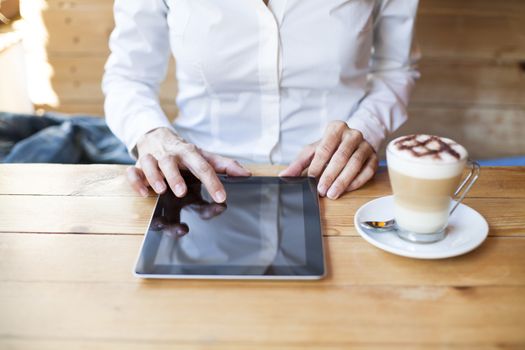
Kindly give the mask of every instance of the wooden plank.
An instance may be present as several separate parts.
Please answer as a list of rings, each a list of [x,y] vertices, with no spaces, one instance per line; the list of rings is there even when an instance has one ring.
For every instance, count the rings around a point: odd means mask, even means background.
[[[85,115],[97,117],[104,117],[104,111],[103,102],[97,100],[81,102],[73,100],[65,101],[61,100],[59,106],[55,107],[44,105],[36,106],[36,110],[40,113],[53,112],[71,116],[78,115]],[[172,121],[176,118],[178,111],[174,101],[161,101],[161,106],[168,118]]]
[[[126,165],[119,165],[94,164],[86,165],[51,164],[1,164],[0,169],[0,194],[10,194],[72,196],[138,196],[129,185],[125,177]]]
[[[469,151],[472,159],[486,159],[502,157],[520,156],[525,154],[525,141],[521,131],[525,129],[525,107],[488,108],[475,105],[468,107],[449,105],[422,105],[412,104],[409,108],[410,119],[396,132],[383,143],[383,147],[379,155],[384,160],[384,148],[388,141],[398,136],[415,133],[421,133],[434,134],[449,137],[463,144]],[[62,106],[58,108],[51,108],[47,110],[56,110],[68,113],[77,113],[93,109],[93,113],[102,112],[102,105],[97,103],[93,104],[62,101]],[[167,115],[171,117],[177,114],[177,107],[164,104]]]
[[[463,287],[486,286],[525,286],[525,238],[490,238],[478,249],[464,256],[442,260],[414,260],[390,254],[376,248],[359,237],[326,237],[325,242],[329,275],[325,279],[311,284],[317,288],[364,286],[454,286]],[[131,275],[143,236],[36,234],[0,233],[0,280],[2,284],[9,282],[81,283],[136,283],[140,280]],[[218,281],[212,283],[216,287],[243,287],[244,285],[266,287],[270,285],[276,288],[301,287],[305,282],[283,281]],[[203,281],[172,281],[143,282],[170,286],[175,289],[188,286],[198,287],[203,285]]]
[[[128,184],[125,175],[128,165],[90,164],[14,164],[0,164],[0,194],[21,195],[78,196],[102,196],[106,197],[119,196],[126,196],[139,197]],[[247,166],[254,175],[271,175],[276,176],[283,166],[271,166],[260,164],[248,164]],[[153,191],[150,196],[154,196]]]
[[[113,14],[110,1],[106,4],[92,4],[92,10],[87,10],[85,6],[81,6],[78,10],[76,7],[46,10],[42,14],[42,19],[48,31],[47,51],[54,53],[71,53],[91,55],[102,55],[107,56],[109,52],[108,41],[114,26]],[[72,4],[77,2],[69,2]]]
[[[479,16],[485,16],[489,15],[496,16],[517,17],[522,18],[524,12],[525,14],[525,3],[521,0],[507,0],[503,1],[485,0],[464,0],[460,1],[454,0],[424,0],[419,2],[419,13],[431,14],[450,15]]]
[[[409,109],[410,119],[383,144],[386,145],[388,141],[398,136],[415,133],[423,133],[434,134],[451,138],[459,142],[465,146],[473,159],[481,159],[525,155],[525,139],[522,134],[525,129],[525,108],[486,108],[474,105],[469,107],[433,105],[419,105],[413,104]],[[380,154],[384,156],[384,148]]]
[[[525,167],[482,167],[480,177],[469,193],[468,198],[525,198]],[[360,189],[345,195],[346,197],[353,198],[358,196],[371,197],[379,197],[392,193],[388,178],[387,167],[380,167],[374,178],[368,183]],[[337,202],[328,201],[325,203],[334,203],[335,206]]]
[[[489,13],[485,16],[470,16],[451,12],[440,15],[419,12],[416,29],[417,39],[423,53],[428,57],[443,57],[461,59],[483,59],[503,61],[512,61],[521,60],[525,55],[525,38],[522,34],[524,30],[524,23],[521,17],[500,16]]]
[[[155,204],[155,197],[117,197],[65,196],[1,195],[0,200],[0,209],[4,218],[0,221],[0,232],[31,232],[64,233],[121,234],[134,234],[141,235],[145,232]],[[521,198],[514,199],[506,198],[469,198],[465,203],[480,212],[488,220],[491,236],[525,236],[525,215],[525,200]],[[349,194],[343,198],[333,202],[327,199],[322,200],[323,225],[327,236],[357,236],[353,223],[353,216],[357,209],[372,198],[362,197],[354,197]]]
[[[156,198],[152,197],[143,198],[139,197],[89,197],[67,196],[0,196],[0,209],[2,213],[2,219],[0,223],[0,231],[27,232],[85,233],[138,234],[144,234],[153,210]]]
[[[104,97],[101,88],[101,84],[104,71],[104,66],[107,60],[107,56],[75,56],[71,57],[65,56],[49,56],[49,63],[53,68],[54,74],[52,78],[52,84],[54,89],[62,101],[73,101],[77,102],[88,101],[92,103],[96,101],[103,103]],[[177,93],[177,87],[175,77],[175,62],[171,58],[166,81],[161,85],[160,96],[162,102],[169,103],[173,103]]]
[[[503,63],[482,61],[464,61],[453,58],[449,59],[436,59],[423,57],[419,66],[421,77],[418,81],[411,100],[412,104],[420,105],[424,104],[453,105],[470,105],[474,104],[479,108],[486,106],[520,106],[525,108],[525,77],[518,62]]]
[[[2,334],[19,339],[78,339],[145,342],[185,342],[220,345],[225,342],[248,343],[262,345],[267,342],[288,345],[316,344],[361,345],[372,341],[377,344],[433,344],[486,345],[507,344],[511,346],[525,346],[525,334],[522,330],[525,323],[525,287],[394,287],[390,286],[376,287],[320,288],[314,283],[305,283],[299,288],[254,285],[226,286],[203,281],[200,286],[180,285],[176,288],[167,283],[48,283],[5,282],[0,290],[0,327]]]
[[[419,11],[425,13],[443,14],[444,13],[453,13],[471,16],[484,15],[516,16],[520,16],[525,10],[525,3],[521,0],[506,0],[503,2],[499,2],[492,0],[464,0],[460,2],[453,0],[422,0],[419,5]],[[47,7],[48,11],[112,11],[113,1],[109,0],[46,0]]]
[[[388,141],[398,136],[414,133],[421,133],[434,134],[449,137],[463,144],[469,151],[472,159],[486,159],[502,157],[520,156],[525,154],[525,140],[522,136],[521,130],[525,130],[525,107],[511,107],[495,108],[475,105],[469,106],[459,106],[439,104],[412,104],[409,108],[410,119],[395,133],[385,141],[379,155],[384,160],[384,148]],[[60,108],[44,108],[43,110],[77,114],[83,111],[96,114],[103,113],[102,102],[93,101],[94,103],[62,101]],[[168,116],[173,120],[177,113],[177,109],[174,104],[164,103],[163,106]]]
[[[422,77],[417,83],[412,102],[418,104],[428,103],[453,105],[464,104],[493,105],[516,105],[525,106],[525,77],[522,73],[518,62],[504,63],[480,61],[460,61],[453,59],[440,59],[424,58],[419,67]],[[106,57],[80,56],[67,57],[63,56],[51,56],[49,62],[54,69],[53,86],[62,101],[74,102],[85,101],[102,103],[103,97],[100,86]],[[165,102],[173,102],[177,92],[177,86],[175,78],[175,67],[172,61],[165,81],[160,92],[161,100]]]
[[[451,0],[442,5],[433,1],[433,7],[426,8],[423,0],[417,25],[418,40],[427,57],[452,57],[505,60],[519,60],[525,57],[525,39],[522,35],[524,28],[524,23],[519,15],[523,7],[519,2],[513,1],[503,6],[499,4],[491,4],[487,1],[478,2],[469,1],[454,5]],[[107,41],[114,24],[109,1],[105,3],[97,2],[88,5],[86,1],[70,1],[60,5],[54,5],[44,12],[44,21],[47,25],[49,32],[48,50],[56,54],[71,53],[91,55],[108,55]],[[74,6],[65,5],[66,3],[75,4]],[[490,10],[499,6],[497,11]]]
[[[515,199],[497,198],[466,198],[465,204],[476,210],[486,219],[489,224],[489,236],[525,236],[525,232],[523,228],[525,224],[525,200],[522,198]],[[349,193],[345,198],[339,199],[337,203],[329,200],[322,200],[323,224],[325,228],[325,235],[330,236],[354,236],[358,235],[355,229],[353,221],[355,212],[363,205],[372,198],[362,197],[353,197]]]
[[[520,131],[525,129],[525,81],[516,63],[509,64],[480,62],[456,62],[452,60],[427,60],[422,63],[422,79],[417,85],[410,109],[412,118],[394,136],[416,132],[423,132],[452,137],[463,144],[470,150],[473,157],[481,159],[525,154],[525,142]],[[71,113],[78,113],[91,110],[95,113],[102,114],[103,97],[100,88],[100,80],[105,59],[88,57],[67,58],[51,58],[51,63],[57,71],[52,83],[60,98],[61,106],[55,110]],[[161,90],[161,101],[168,116],[173,119],[177,113],[174,97],[176,92],[176,84],[171,71]],[[100,73],[93,76],[92,70]]]
[[[113,4],[113,0],[46,0],[47,7],[48,11],[81,11],[79,12],[94,11],[96,12],[101,11],[112,11]]]
[[[40,105],[36,105],[35,108],[36,113],[41,115],[48,112],[62,114],[67,116],[84,115],[103,118],[105,113],[103,104],[99,101],[91,101],[91,103],[86,103],[82,102],[80,103],[65,101],[59,101],[59,106]]]
[[[435,344],[426,344],[422,345],[412,344],[392,344],[370,343],[361,344],[349,343],[340,345],[331,343],[315,344],[301,344],[297,345],[287,344],[273,344],[266,342],[262,343],[241,343],[223,342],[220,344],[213,342],[202,343],[162,342],[152,340],[144,343],[138,343],[134,341],[118,340],[69,339],[65,340],[47,339],[31,338],[33,339],[10,339],[4,341],[0,340],[0,345],[4,344],[6,349],[20,349],[29,350],[33,349],[42,350],[78,349],[83,350],[91,349],[102,350],[116,350],[120,349],[131,350],[154,349],[162,350],[166,349],[171,350],[202,350],[206,349],[223,350],[242,350],[263,349],[296,350],[322,349],[327,350],[347,350],[349,347],[354,350],[379,350],[390,349],[413,350],[424,350],[443,349],[443,345]],[[490,345],[480,345],[482,344],[468,345],[448,344],[446,348],[451,348],[455,350],[498,350],[502,348],[496,344]],[[517,347],[512,347],[509,345],[504,349],[520,349]]]
[[[125,179],[126,165],[102,165],[98,164],[84,165],[52,164],[0,164],[0,195],[47,195],[70,196],[102,196],[106,197],[119,196],[140,196],[131,190]],[[525,198],[525,167],[483,167],[478,181],[471,191],[468,197],[511,199]],[[391,194],[386,168],[381,167],[374,179],[362,188],[346,195],[342,200],[352,200],[358,197],[379,197],[384,195]],[[260,164],[245,164],[256,175],[265,175],[276,176],[284,166],[272,166]],[[327,209],[332,210],[339,206],[344,207],[340,201],[326,201]]]

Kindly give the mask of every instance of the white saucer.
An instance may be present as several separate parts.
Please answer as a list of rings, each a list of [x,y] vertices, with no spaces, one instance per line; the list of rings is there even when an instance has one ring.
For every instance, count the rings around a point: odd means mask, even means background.
[[[379,248],[394,254],[412,258],[425,259],[439,259],[452,257],[467,253],[478,247],[487,237],[489,229],[486,220],[475,210],[461,203],[449,219],[449,224],[446,230],[446,237],[442,240],[436,243],[422,244],[411,243],[398,237],[395,232],[376,232],[362,228],[358,223],[364,221],[384,221],[393,218],[393,196],[386,196],[371,201],[363,205],[356,213],[354,217],[354,224],[358,232],[366,241]]]

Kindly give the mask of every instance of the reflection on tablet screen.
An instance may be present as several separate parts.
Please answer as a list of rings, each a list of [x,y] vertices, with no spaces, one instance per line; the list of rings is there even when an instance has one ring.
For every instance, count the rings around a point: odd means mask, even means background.
[[[170,191],[160,196],[147,236],[137,268],[137,273],[183,273],[255,275],[272,274],[272,269],[302,270],[307,263],[307,256],[303,182],[286,181],[248,181],[231,178],[221,178],[227,193],[227,200],[225,204],[214,203],[208,193],[198,180],[191,177],[186,179],[188,186],[188,194],[183,198],[178,198]]]

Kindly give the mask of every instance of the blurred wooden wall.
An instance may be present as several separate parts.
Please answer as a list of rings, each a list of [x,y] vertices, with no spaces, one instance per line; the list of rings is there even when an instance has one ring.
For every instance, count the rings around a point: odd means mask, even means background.
[[[451,137],[464,144],[475,158],[484,158],[525,154],[525,0],[421,0],[417,25],[417,36],[423,55],[420,67],[422,77],[419,81],[410,106],[411,119],[396,134],[427,132]],[[113,27],[112,0],[47,0],[48,8],[43,15],[49,32],[48,53],[50,62],[54,69],[53,86],[60,99],[60,105],[56,110],[71,113],[103,114],[103,97],[100,86],[104,63],[108,54],[107,40]],[[174,99],[176,88],[172,63],[168,78],[162,89],[161,101],[166,113],[172,118],[177,114]]]

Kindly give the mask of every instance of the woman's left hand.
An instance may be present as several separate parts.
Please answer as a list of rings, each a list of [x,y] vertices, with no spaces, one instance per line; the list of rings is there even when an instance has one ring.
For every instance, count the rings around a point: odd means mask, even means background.
[[[363,137],[362,133],[358,130],[349,128],[343,121],[333,121],[328,124],[323,138],[319,141],[305,147],[298,156],[279,176],[300,176],[304,169],[308,168],[308,176],[313,176],[319,179],[318,190],[320,196],[326,196],[331,199],[338,199],[344,192],[354,190],[362,186],[373,177],[378,167],[378,158],[373,148]]]

